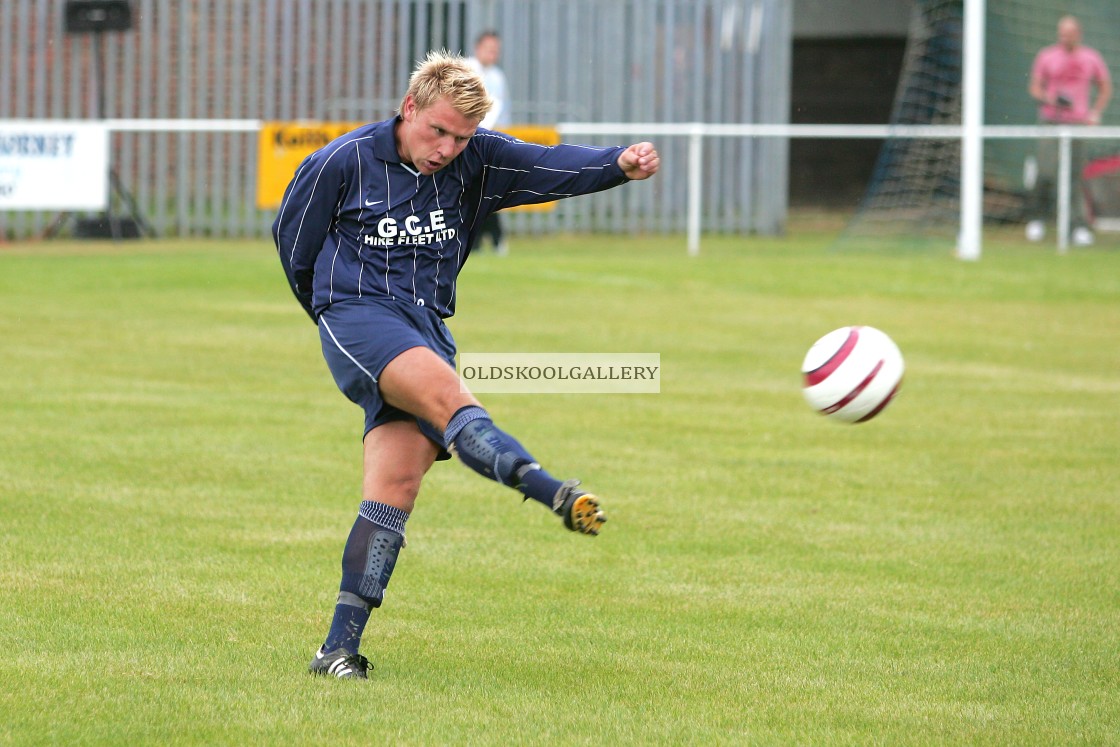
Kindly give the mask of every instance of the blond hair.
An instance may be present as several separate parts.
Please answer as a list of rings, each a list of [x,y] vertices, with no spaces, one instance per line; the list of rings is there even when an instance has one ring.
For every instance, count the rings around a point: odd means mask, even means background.
[[[445,50],[435,50],[428,53],[424,60],[420,62],[410,77],[408,90],[405,97],[412,96],[418,111],[434,105],[440,98],[446,99],[453,108],[468,119],[482,120],[495,103],[487,93],[481,77],[466,59]],[[404,99],[402,99],[400,110],[404,109]]]

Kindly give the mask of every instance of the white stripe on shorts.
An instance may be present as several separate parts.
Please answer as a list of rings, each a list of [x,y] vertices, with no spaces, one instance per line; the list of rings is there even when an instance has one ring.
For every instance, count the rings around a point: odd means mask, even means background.
[[[319,322],[327,331],[337,348],[361,370],[365,374],[375,383],[377,383],[377,378],[364,367],[341,345],[330,328],[325,318],[320,315]]]

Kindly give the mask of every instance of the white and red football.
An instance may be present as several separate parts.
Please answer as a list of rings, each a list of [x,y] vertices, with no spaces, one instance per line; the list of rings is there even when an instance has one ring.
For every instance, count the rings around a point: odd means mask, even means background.
[[[848,326],[832,331],[816,341],[805,356],[802,366],[804,397],[813,409],[836,420],[851,423],[865,422],[875,417],[890,403],[899,390],[904,370],[904,363],[900,350],[890,337],[878,329],[867,326]]]

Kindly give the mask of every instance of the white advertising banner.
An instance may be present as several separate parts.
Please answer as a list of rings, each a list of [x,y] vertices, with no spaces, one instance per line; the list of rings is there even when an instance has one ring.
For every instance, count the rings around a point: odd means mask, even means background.
[[[59,121],[53,122],[0,120],[0,210],[104,210],[108,204],[109,133],[104,125],[96,123]]]

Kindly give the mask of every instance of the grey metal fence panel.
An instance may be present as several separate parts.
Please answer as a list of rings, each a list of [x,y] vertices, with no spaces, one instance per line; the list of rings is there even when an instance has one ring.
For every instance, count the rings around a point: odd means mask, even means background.
[[[0,0],[0,118],[85,119],[98,116],[95,65],[104,62],[102,117],[151,118],[374,121],[393,114],[415,61],[433,47],[468,53],[479,30],[494,28],[503,36],[503,65],[509,79],[514,120],[525,123],[621,121],[788,122],[791,12],[786,0],[132,0],[133,29],[103,35],[100,61],[92,35],[63,32],[64,0]],[[272,214],[255,208],[257,143],[253,133],[117,132],[111,140],[113,166],[147,222],[162,236],[267,237]],[[716,231],[779,231],[784,221],[787,149],[782,139],[710,139],[705,145],[704,227]],[[663,159],[662,176],[638,188],[561,202],[554,212],[510,214],[511,231],[683,231],[686,218],[687,141],[684,136],[656,138]],[[60,216],[0,212],[0,239],[39,235]],[[585,138],[594,144],[624,144],[621,137]]]

